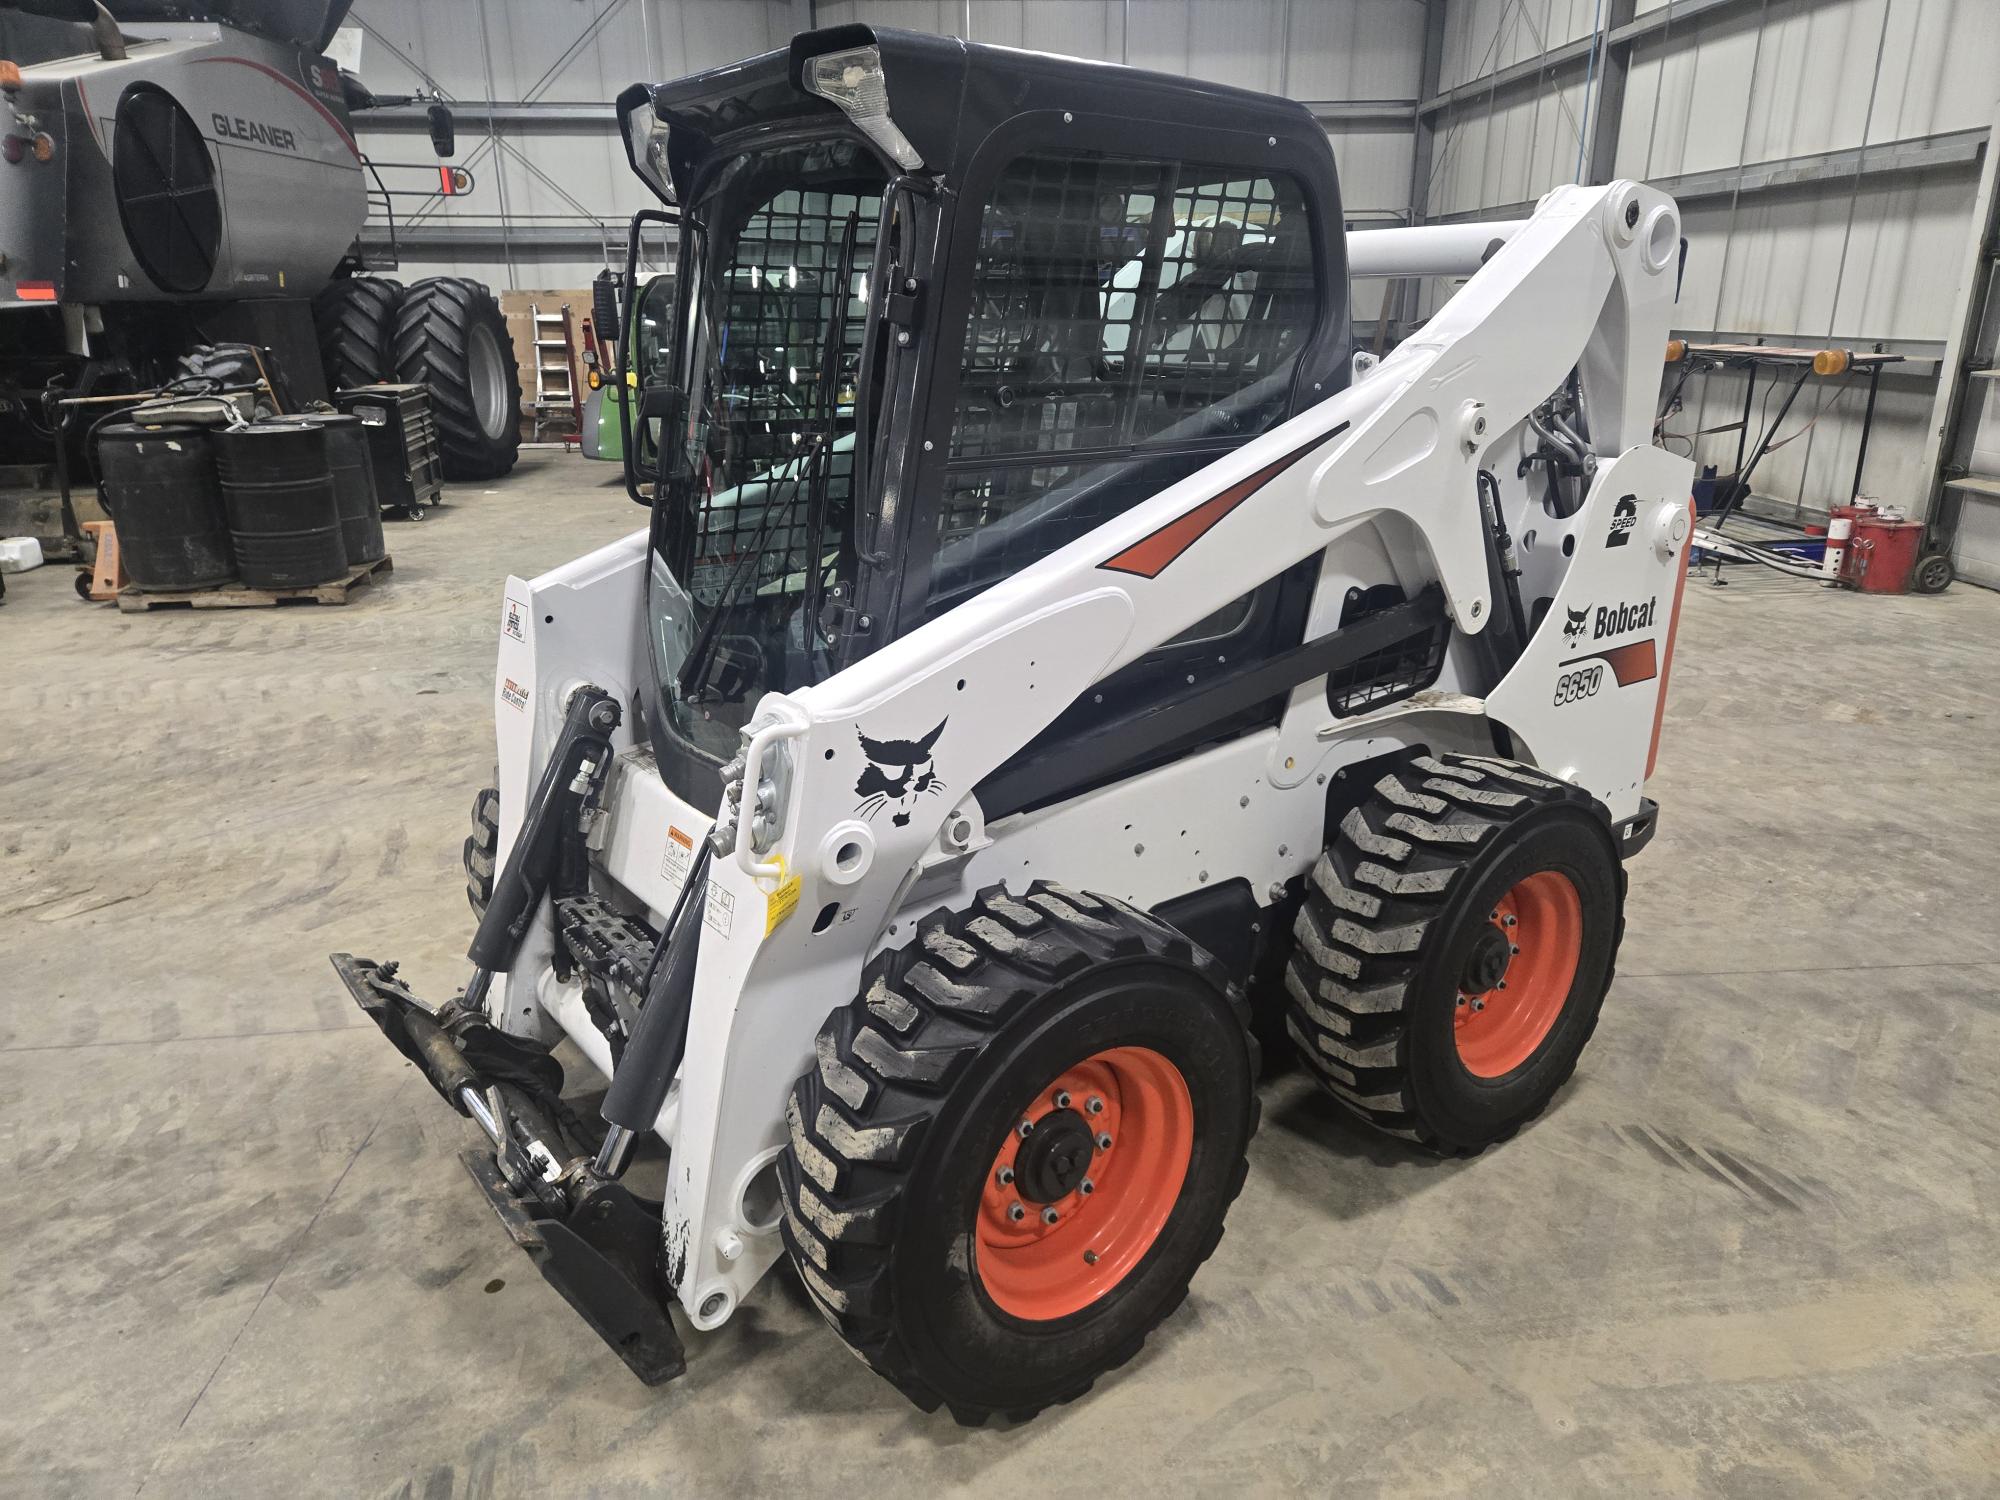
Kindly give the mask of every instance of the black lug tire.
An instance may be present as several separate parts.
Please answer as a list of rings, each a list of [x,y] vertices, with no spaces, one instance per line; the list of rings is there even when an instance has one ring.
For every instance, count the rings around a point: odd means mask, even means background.
[[[397,379],[426,386],[437,431],[444,478],[458,481],[498,479],[512,470],[518,458],[521,392],[518,365],[503,313],[488,287],[467,279],[439,277],[415,281],[403,294],[397,317],[393,348]],[[480,326],[493,334],[504,369],[506,422],[500,435],[489,435],[482,427],[475,407],[470,347],[473,330]]]
[[[1307,1070],[1361,1120],[1444,1155],[1469,1155],[1508,1137],[1543,1110],[1572,1072],[1597,1020],[1622,935],[1626,880],[1603,809],[1587,793],[1515,761],[1448,754],[1416,757],[1379,778],[1369,799],[1350,811],[1309,878],[1286,976],[1289,1031]],[[1583,914],[1579,963],[1564,1006],[1534,1054],[1499,1078],[1476,1078],[1459,1059],[1454,1020],[1466,957],[1496,901],[1516,882],[1542,869],[1560,870],[1576,888]]]
[[[393,351],[393,339],[401,290],[397,283],[381,278],[357,276],[335,279],[313,298],[312,310],[329,395],[341,390],[396,379]]]
[[[498,792],[496,788],[486,787],[477,794],[471,813],[472,832],[463,843],[462,860],[466,876],[466,894],[476,917],[482,918],[492,897],[497,851]]]
[[[1246,1145],[1257,1124],[1257,1054],[1245,1003],[1216,961],[1172,928],[1126,904],[1037,881],[1018,899],[999,886],[982,891],[967,910],[930,913],[907,948],[881,954],[866,967],[861,995],[832,1013],[816,1039],[817,1065],[796,1083],[788,1104],[789,1144],[779,1163],[788,1254],[817,1309],[858,1355],[926,1412],[945,1404],[962,1424],[976,1425],[997,1411],[1017,1421],[1083,1394],[1099,1376],[1125,1363],[1184,1298],[1192,1275],[1214,1250],[1247,1171]],[[991,1302],[973,1267],[976,1205],[999,1143],[1025,1103],[1063,1068],[1105,1047],[1138,1044],[1167,1055],[1189,1086],[1196,1127],[1184,1186],[1156,1240],[1124,1280],[1077,1313],[1044,1322],[1019,1322]]]

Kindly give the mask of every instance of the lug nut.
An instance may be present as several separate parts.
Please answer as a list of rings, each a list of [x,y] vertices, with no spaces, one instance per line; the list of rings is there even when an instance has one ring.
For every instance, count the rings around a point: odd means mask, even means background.
[[[1085,1105],[1088,1112],[1094,1115],[1102,1112],[1104,1108],[1103,1100],[1096,1096],[1090,1096]]]
[[[1089,1265],[1095,1265],[1099,1258],[1097,1253],[1093,1250],[1086,1250],[1083,1255],[1084,1262]]]
[[[1503,920],[1503,925],[1509,927],[1513,927],[1517,925],[1517,918],[1513,915],[1508,915]]]
[[[1096,1138],[1096,1144],[1099,1150],[1109,1150],[1113,1143],[1110,1133],[1100,1133]]]
[[[1090,1178],[1086,1177],[1079,1183],[1078,1190],[1080,1194],[1087,1196],[1094,1192],[1094,1183]]]
[[[1013,1202],[1007,1211],[1010,1221],[1019,1222],[1025,1218],[1027,1212],[1020,1202]]]
[[[1497,989],[1504,990],[1507,988],[1507,981],[1503,979],[1497,983]]]
[[[1510,945],[1510,955],[1518,955],[1520,950],[1518,945]]]
[[[1060,1216],[1057,1210],[1052,1206],[1043,1208],[1041,1215],[1042,1222],[1046,1225],[1054,1226],[1059,1220]]]
[[[1033,1122],[1024,1119],[1018,1127],[1018,1134],[1023,1138],[1028,1137],[1032,1132],[1034,1127]]]
[[[1071,1095],[1066,1091],[1058,1091],[1054,1096],[1054,1104],[1059,1109],[1066,1109],[1070,1107],[1071,1101]]]
[[[1483,1000],[1475,1000],[1471,1002],[1471,1009],[1476,1012],[1481,1012],[1485,1007]]]
[[[1013,1183],[1015,1174],[1011,1167],[1003,1166],[997,1171],[997,1181],[1003,1186]]]

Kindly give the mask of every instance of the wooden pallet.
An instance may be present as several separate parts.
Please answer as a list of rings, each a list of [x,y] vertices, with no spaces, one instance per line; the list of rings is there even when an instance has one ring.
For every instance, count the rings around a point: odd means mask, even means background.
[[[123,613],[177,608],[212,609],[262,607],[301,603],[345,605],[357,589],[393,571],[392,558],[386,554],[378,561],[351,568],[345,577],[318,586],[289,589],[257,589],[236,582],[197,590],[144,592],[129,584],[117,594],[117,605]]]

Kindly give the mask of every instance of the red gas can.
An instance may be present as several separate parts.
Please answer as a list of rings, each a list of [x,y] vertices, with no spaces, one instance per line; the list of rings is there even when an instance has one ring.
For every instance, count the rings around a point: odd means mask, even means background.
[[[1920,522],[1891,519],[1875,513],[1855,518],[1847,571],[1859,591],[1897,594],[1908,593],[1925,529]]]

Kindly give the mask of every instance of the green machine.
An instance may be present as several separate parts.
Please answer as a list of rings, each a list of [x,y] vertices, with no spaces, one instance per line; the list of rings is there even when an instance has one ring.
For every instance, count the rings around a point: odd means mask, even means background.
[[[583,406],[581,451],[588,458],[622,463],[624,455],[620,408],[631,393],[665,376],[662,334],[672,315],[672,277],[661,273],[646,281],[637,297],[625,300],[626,322],[621,329],[620,344],[628,357],[622,361],[607,359],[590,371],[590,388]],[[636,433],[642,467],[650,468],[656,445],[656,418],[642,425]],[[622,362],[625,370],[623,389],[618,387],[615,373]],[[599,323],[599,327],[618,326],[612,319]],[[616,300],[618,292],[604,288]]]

